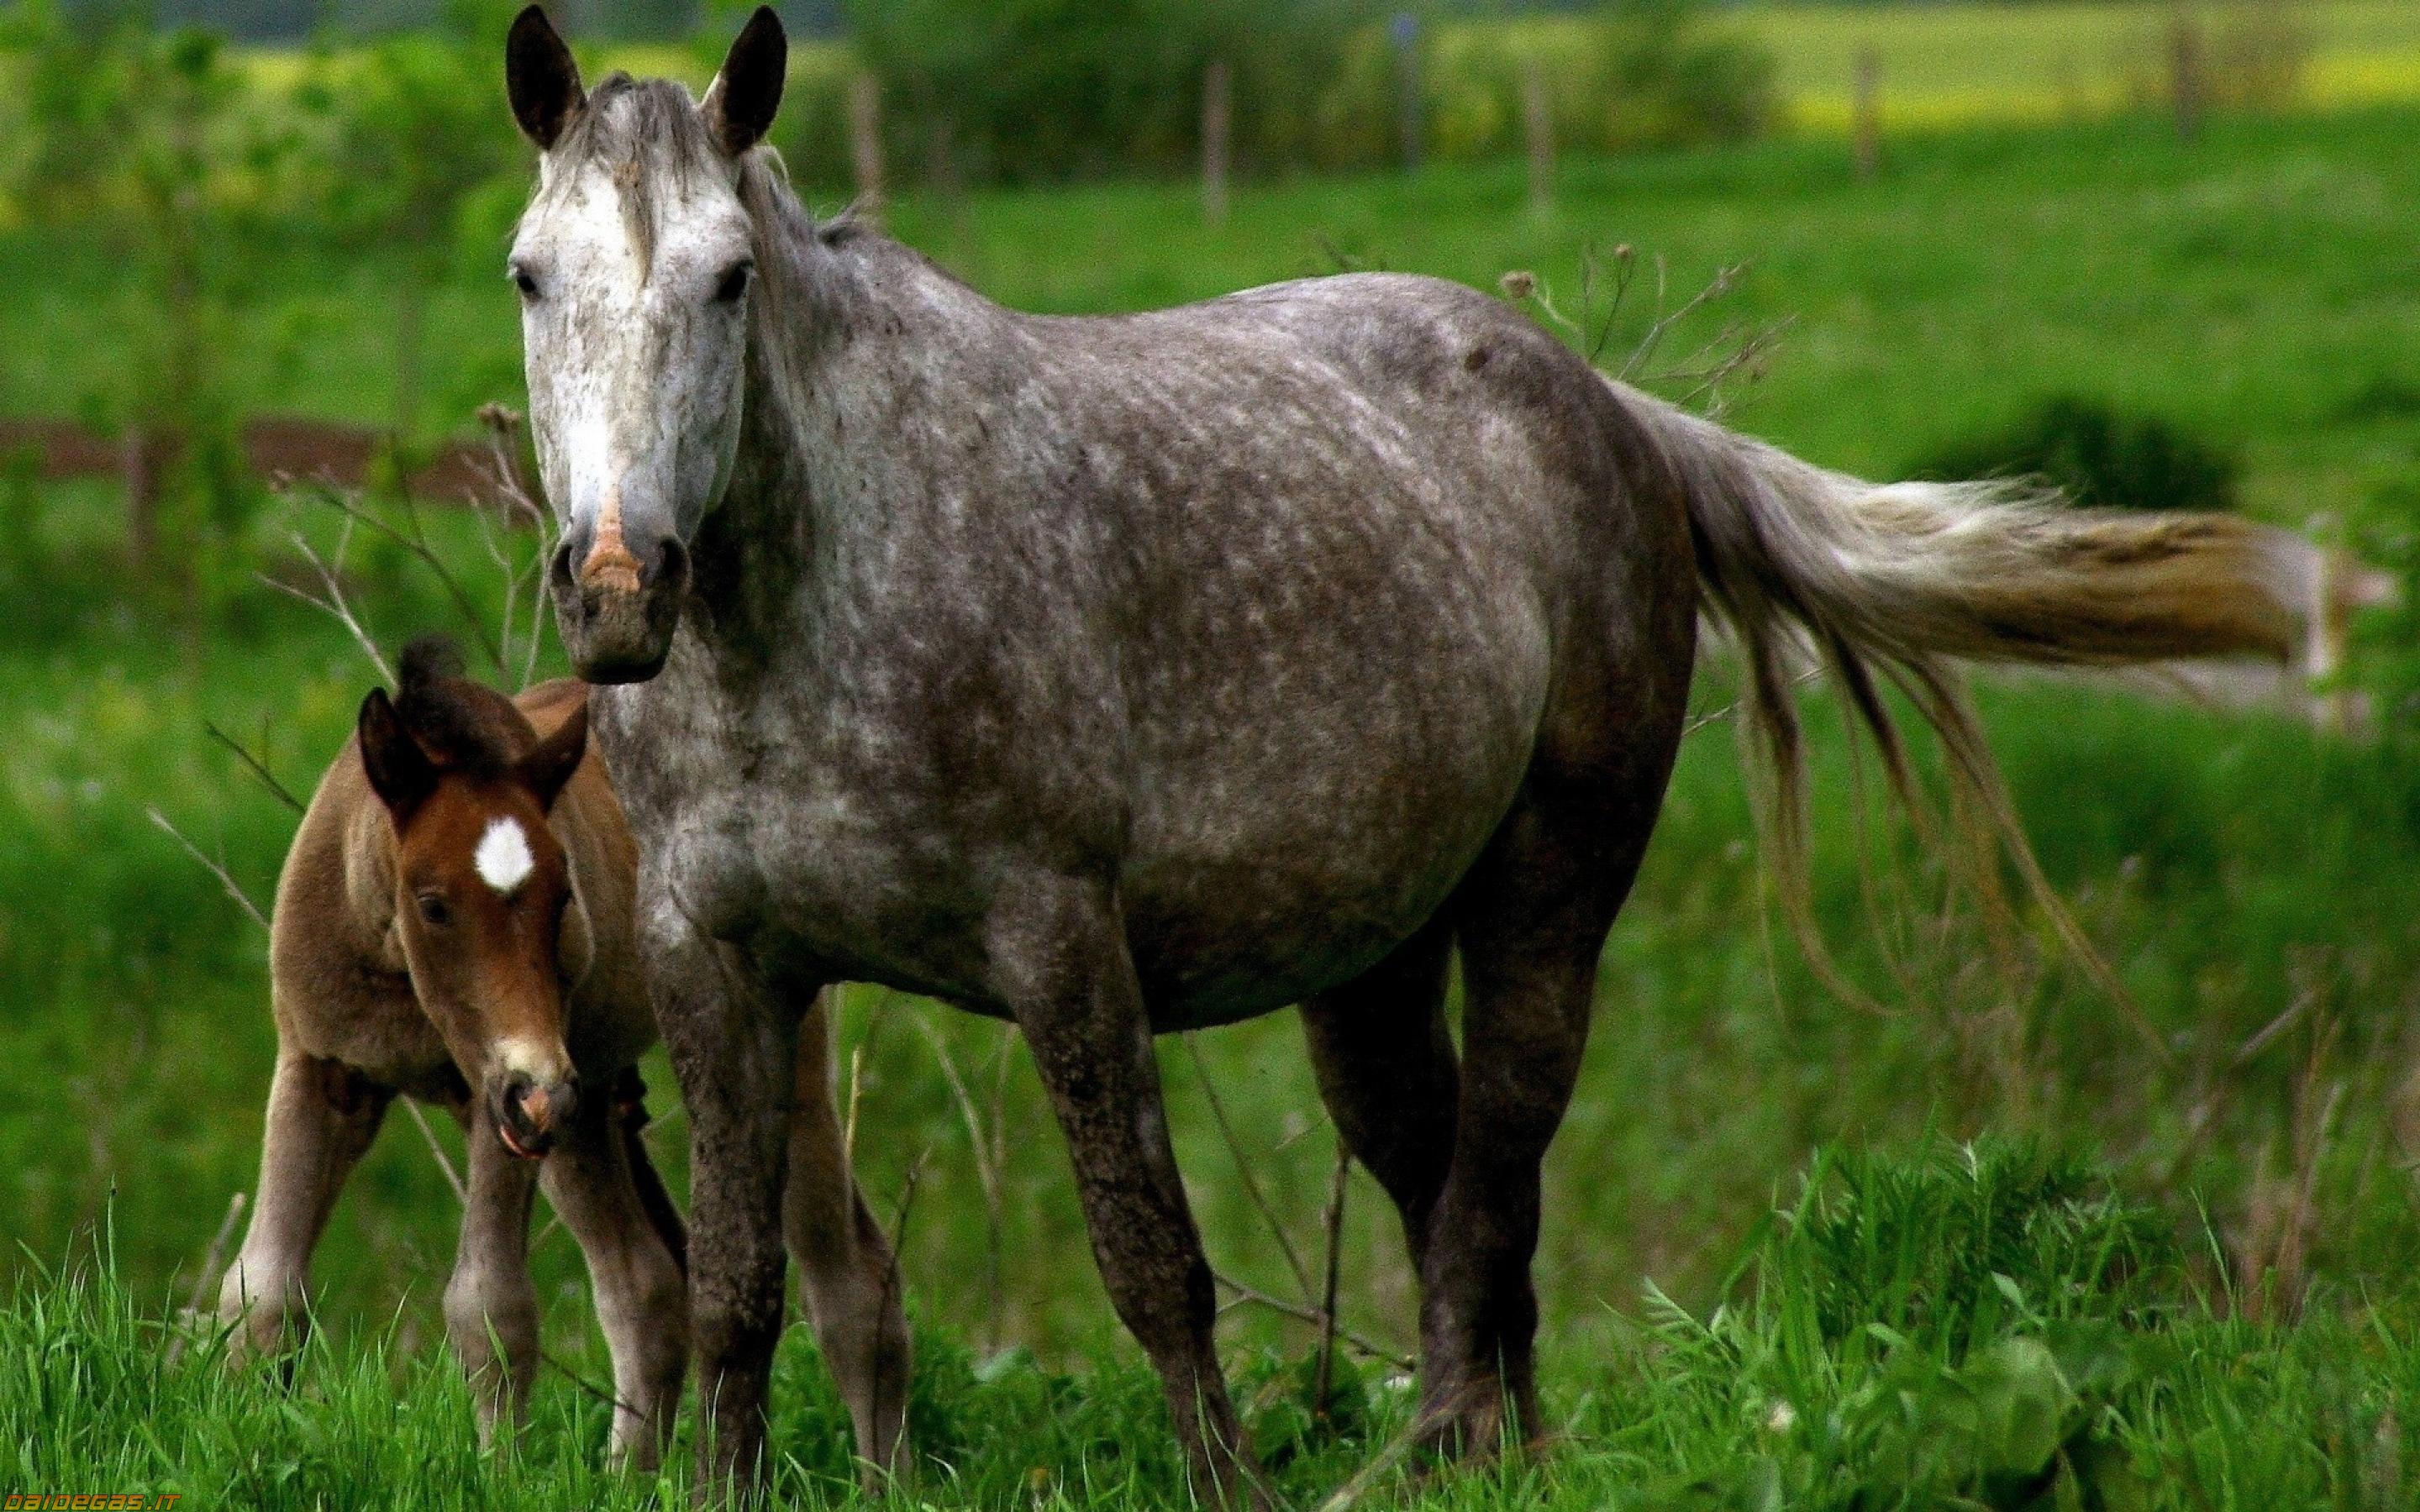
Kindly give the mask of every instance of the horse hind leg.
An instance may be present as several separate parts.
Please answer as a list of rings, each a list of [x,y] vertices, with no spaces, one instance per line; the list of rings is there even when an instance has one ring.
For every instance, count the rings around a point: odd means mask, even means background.
[[[1445,1013],[1451,933],[1442,921],[1432,924],[1362,976],[1303,1005],[1300,1019],[1322,1098],[1348,1152],[1374,1176],[1397,1207],[1415,1275],[1425,1268],[1432,1213],[1448,1177],[1454,1147],[1460,1075]]]
[[[802,1289],[820,1351],[850,1412],[866,1490],[876,1494],[890,1477],[905,1473],[910,1460],[905,1415],[911,1371],[910,1345],[902,1304],[900,1276],[891,1244],[865,1206],[855,1180],[834,1100],[826,995],[819,995],[799,1023],[783,1216],[786,1243],[800,1268]]]
[[[1450,1454],[1485,1454],[1542,1431],[1532,1356],[1538,1312],[1530,1268],[1539,1233],[1542,1163],[1571,1098],[1587,1038],[1599,955],[1643,851],[1652,816],[1625,813],[1621,805],[1579,800],[1560,807],[1543,801],[1532,792],[1503,825],[1452,904],[1465,987],[1463,1075],[1451,1165],[1432,1214],[1422,1274],[1421,1434],[1432,1447]]]

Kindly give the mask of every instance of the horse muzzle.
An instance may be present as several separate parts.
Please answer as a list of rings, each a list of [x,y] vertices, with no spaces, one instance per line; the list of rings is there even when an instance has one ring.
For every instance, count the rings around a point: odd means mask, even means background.
[[[644,682],[659,671],[669,651],[689,577],[688,554],[677,540],[668,535],[652,542],[630,543],[613,527],[600,540],[582,528],[569,533],[555,553],[549,576],[557,613],[558,632],[577,675],[593,685]]]
[[[578,1103],[577,1077],[567,1074],[559,1081],[541,1083],[524,1073],[515,1072],[504,1078],[491,1094],[492,1111],[500,1139],[510,1152],[526,1160],[542,1160],[551,1150],[563,1131],[569,1127]]]

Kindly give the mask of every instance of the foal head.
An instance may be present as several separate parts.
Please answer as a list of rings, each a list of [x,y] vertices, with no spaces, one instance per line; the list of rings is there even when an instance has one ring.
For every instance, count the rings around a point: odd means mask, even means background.
[[[587,726],[584,703],[543,740],[508,698],[455,674],[456,657],[445,641],[421,641],[406,652],[396,698],[375,688],[361,706],[357,732],[364,768],[393,825],[396,922],[416,996],[442,1036],[465,1080],[488,1102],[502,1139],[518,1155],[541,1157],[570,1118],[578,1087],[565,1041],[564,987],[587,970],[591,949],[563,847],[548,822],[550,810],[583,757]]]
[[[748,305],[756,264],[752,226],[739,193],[745,157],[770,126],[784,83],[787,43],[772,10],[759,7],[701,103],[676,83],[613,75],[587,93],[567,47],[535,4],[516,21],[507,42],[507,93],[521,129],[541,150],[538,186],[516,233],[508,270],[520,295],[533,433],[546,486],[564,530],[549,576],[566,652],[582,679],[601,683],[644,680],[659,670],[668,651],[688,574],[687,541],[727,486],[739,440]]]

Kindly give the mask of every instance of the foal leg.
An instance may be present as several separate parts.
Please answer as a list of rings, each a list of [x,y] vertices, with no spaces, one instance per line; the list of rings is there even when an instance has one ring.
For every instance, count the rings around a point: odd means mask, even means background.
[[[795,1067],[797,1022],[734,948],[705,936],[675,914],[670,924],[656,925],[646,953],[659,1026],[672,1058],[690,1119],[691,1194],[690,1259],[690,1333],[696,1353],[700,1426],[698,1495],[702,1501],[733,1492],[752,1498],[763,1489],[769,1374],[784,1310],[782,1213]]]
[[[1451,1167],[1432,1218],[1423,1272],[1421,1422],[1430,1443],[1448,1452],[1492,1453],[1508,1434],[1535,1435],[1540,1427],[1531,1355],[1538,1313],[1529,1271],[1539,1231],[1541,1164],[1568,1104],[1587,1038],[1598,957],[1644,847],[1648,826],[1587,802],[1561,809],[1538,801],[1534,794],[1510,817],[1455,899],[1465,990],[1463,1081]]]
[[[222,1280],[219,1317],[224,1323],[242,1323],[235,1336],[240,1346],[270,1351],[285,1341],[289,1322],[299,1336],[309,1259],[346,1180],[374,1138],[393,1094],[341,1063],[281,1050],[269,1098],[261,1170],[256,1201],[240,1251]]]
[[[1430,1220],[1452,1160],[1460,1078],[1444,1012],[1451,932],[1441,922],[1430,925],[1365,974],[1302,1005],[1301,1020],[1322,1098],[1347,1149],[1379,1181],[1398,1209],[1415,1275],[1422,1273],[1428,1247]]]
[[[615,1405],[608,1461],[643,1472],[654,1470],[671,1438],[688,1356],[687,1293],[679,1265],[646,1210],[624,1137],[621,1114],[607,1098],[582,1100],[565,1141],[540,1166],[540,1180],[550,1200],[582,1247],[591,1278],[598,1319],[613,1356]]]
[[[533,1164],[512,1154],[500,1138],[488,1098],[474,1097],[466,1121],[467,1196],[456,1266],[442,1300],[449,1339],[473,1385],[482,1445],[492,1444],[499,1420],[508,1426],[508,1439],[526,1421],[526,1394],[538,1364],[538,1319],[528,1266],[528,1229],[535,1175]]]
[[[1159,1373],[1199,1497],[1213,1505],[1264,1507],[1270,1502],[1215,1355],[1213,1278],[1192,1218],[1170,1141],[1150,1025],[1112,888],[1066,879],[1037,879],[995,923],[990,943],[998,975],[994,985],[1023,1032],[1067,1141],[1095,1257],[1114,1307]]]
[[[821,1352],[851,1412],[866,1491],[877,1494],[887,1477],[904,1472],[909,1462],[904,1416],[910,1376],[910,1346],[900,1298],[900,1278],[890,1243],[865,1206],[855,1182],[834,1100],[827,995],[817,995],[799,1025],[783,1215],[788,1248],[800,1266],[805,1300]]]
[[[686,1286],[689,1249],[686,1221],[664,1185],[644,1141],[644,1131],[649,1120],[644,1103],[647,1088],[636,1067],[624,1068],[614,1085],[615,1123],[638,1199],[649,1222],[679,1271]]]

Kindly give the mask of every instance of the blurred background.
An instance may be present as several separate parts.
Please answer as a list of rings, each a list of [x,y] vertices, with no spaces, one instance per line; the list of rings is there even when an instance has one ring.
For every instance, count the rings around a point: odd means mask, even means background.
[[[1599,361],[1824,464],[1873,475],[2044,471],[2096,501],[2234,509],[2303,529],[2398,579],[2420,547],[2420,8],[2399,0],[2123,3],[1380,5],[1341,0],[828,0],[788,5],[793,73],[773,143],[819,212],[858,202],[990,296],[1033,311],[1124,311],[1351,267],[1420,270],[1507,291]],[[47,1266],[95,1242],[148,1294],[183,1297],[254,1168],[272,1049],[260,922],[295,814],[378,673],[362,647],[449,628],[500,684],[560,667],[527,575],[537,539],[509,498],[523,380],[504,249],[533,169],[501,97],[504,7],[481,0],[193,0],[131,8],[20,2],[0,22],[0,1269]],[[2211,705],[2164,692],[2029,681],[1984,687],[1986,716],[2045,865],[2128,988],[2121,1003],[2062,957],[2037,915],[1995,934],[1905,836],[1859,819],[1857,764],[1819,710],[1819,879],[1826,933],[1886,1013],[1848,1008],[1815,983],[1773,918],[1714,661],[1655,848],[1605,963],[1591,1061],[1555,1156],[1540,1273],[1550,1328],[1624,1335],[1646,1280],[1699,1305],[1814,1144],[2025,1134],[2109,1161],[2132,1192],[2219,1237],[2204,1263],[2280,1316],[2332,1289],[2409,1287],[2420,1124],[2408,1084],[2420,1048],[2420,662],[2409,610],[2353,603],[2326,637],[2327,677]],[[862,988],[841,1012],[842,1063],[870,1200],[901,1236],[915,1310],[983,1348],[1016,1339],[1060,1358],[1110,1335],[1060,1146],[1021,1051],[1001,1027]],[[1324,1250],[1335,1153],[1288,1015],[1163,1047],[1181,1149],[1240,1335],[1300,1346]],[[440,1167],[460,1137],[396,1116],[335,1216],[318,1268],[330,1321],[431,1340],[458,1211]],[[745,10],[725,5],[566,0],[556,12],[591,81],[618,67],[705,85]],[[1375,1346],[1409,1350],[1410,1285],[1384,1200],[1356,1173],[1341,1214],[1345,1321]],[[544,1220],[536,1251],[553,1331],[587,1329],[574,1247]],[[657,1060],[654,1146],[680,1186],[685,1124]]]

